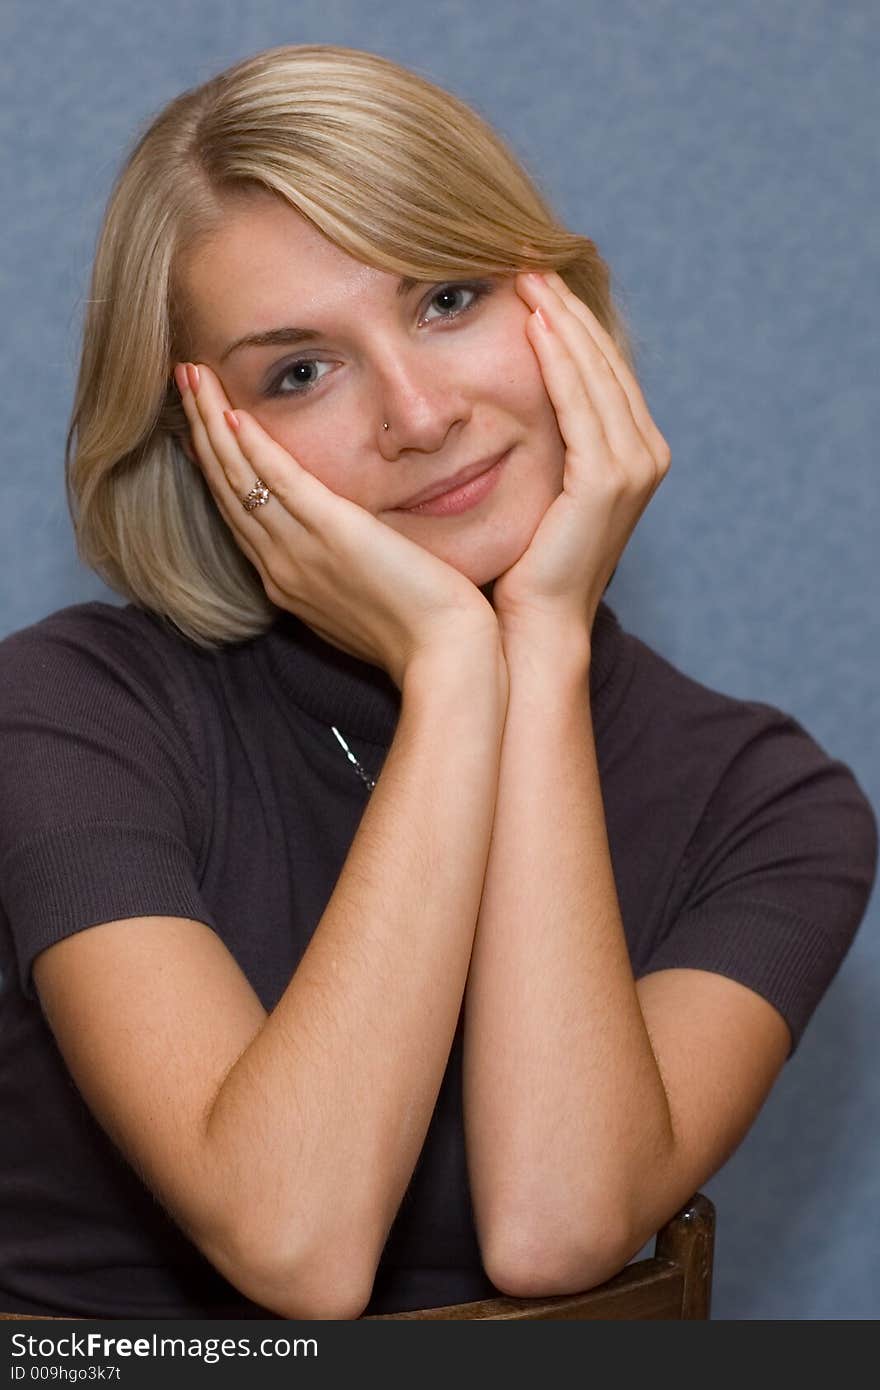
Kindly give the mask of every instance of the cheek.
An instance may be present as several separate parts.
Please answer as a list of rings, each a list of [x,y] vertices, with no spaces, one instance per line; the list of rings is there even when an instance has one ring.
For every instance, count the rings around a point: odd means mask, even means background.
[[[324,411],[320,426],[301,420],[295,421],[282,415],[272,417],[255,412],[255,416],[266,431],[304,469],[337,494],[355,501],[359,500],[352,490],[352,475],[350,448],[346,448],[345,439],[351,439],[351,431],[343,427],[332,411]]]
[[[541,368],[536,355],[521,327],[519,332],[508,342],[502,358],[504,365],[504,389],[505,399],[514,414],[529,424],[546,427],[555,426],[555,412],[546,389]]]

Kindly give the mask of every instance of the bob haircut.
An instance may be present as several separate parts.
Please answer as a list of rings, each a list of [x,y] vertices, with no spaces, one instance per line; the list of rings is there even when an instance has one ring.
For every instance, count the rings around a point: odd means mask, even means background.
[[[65,450],[66,491],[80,558],[126,599],[168,620],[186,637],[204,648],[252,638],[268,630],[280,612],[265,593],[259,574],[239,549],[202,476],[181,447],[189,426],[172,376],[175,362],[188,360],[187,308],[175,276],[181,263],[219,228],[229,207],[261,190],[282,198],[342,250],[377,269],[426,280],[555,268],[606,328],[631,366],[634,358],[623,317],[611,298],[609,270],[593,242],[562,227],[524,169],[497,134],[467,104],[408,69],[369,52],[320,44],[272,48],[239,63],[168,103],[138,139],[115,181],[100,230],[84,320],[82,353]]]

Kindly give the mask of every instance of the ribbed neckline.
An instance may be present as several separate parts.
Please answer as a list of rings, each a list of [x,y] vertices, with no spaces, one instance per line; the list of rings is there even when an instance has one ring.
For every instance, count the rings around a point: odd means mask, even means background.
[[[299,708],[329,726],[335,725],[344,733],[387,748],[391,742],[399,719],[401,694],[384,669],[365,662],[327,643],[292,613],[282,613],[264,639],[269,662],[283,688]],[[615,614],[604,602],[600,602],[592,629],[590,677],[591,707],[595,723],[599,724],[613,706],[613,692],[617,682],[611,679],[618,665],[624,633]]]

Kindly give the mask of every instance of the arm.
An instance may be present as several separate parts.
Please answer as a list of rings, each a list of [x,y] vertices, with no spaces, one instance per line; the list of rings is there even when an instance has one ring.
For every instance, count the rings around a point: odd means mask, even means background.
[[[481,643],[462,661],[416,660],[407,672],[396,736],[326,911],[284,995],[268,1017],[229,953],[206,927],[172,918],[110,923],[80,932],[41,953],[33,975],[65,1059],[89,1106],[164,1204],[217,1268],[249,1297],[285,1317],[356,1316],[366,1302],[385,1240],[422,1146],[448,1057],[462,998],[488,850],[506,696],[506,674],[499,647]]]
[[[562,491],[544,515],[524,555],[494,584],[493,597],[509,669],[510,689],[492,842],[467,989],[464,1070],[465,1124],[475,1217],[488,1274],[511,1295],[559,1293],[589,1287],[620,1268],[728,1154],[750,1124],[788,1051],[789,1037],[781,1016],[754,992],[710,972],[667,970],[637,984],[631,973],[609,853],[589,704],[590,633],[599,603],[635,525],[668,470],[671,456],[626,362],[606,329],[556,274],[518,277],[517,288],[534,310],[526,325],[566,449]]]
[[[618,1270],[728,1156],[747,1130],[784,1060],[789,1041],[786,1025],[770,1004],[731,980],[699,971],[666,970],[637,983],[633,980],[611,865],[590,715],[588,641],[569,632],[554,643],[545,627],[540,640],[505,642],[511,683],[493,835],[466,996],[464,1071],[465,1122],[473,1201],[487,1272],[500,1289],[515,1295],[564,1293],[594,1285]]]

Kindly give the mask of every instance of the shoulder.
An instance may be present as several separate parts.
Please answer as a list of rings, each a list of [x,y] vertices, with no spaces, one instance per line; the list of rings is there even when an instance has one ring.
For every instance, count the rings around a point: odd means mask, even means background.
[[[876,813],[853,768],[823,745],[796,716],[768,702],[732,697],[691,677],[629,633],[625,635],[632,654],[632,673],[620,719],[619,743],[627,770],[611,794],[628,800],[638,791],[645,823],[662,824],[678,846],[678,888],[692,904],[747,895],[756,903],[782,902],[801,916],[821,916],[825,930],[850,938],[870,897],[878,864],[878,825]]]
[[[795,725],[796,721],[784,711],[766,702],[735,697],[703,682],[676,665],[665,655],[632,633],[622,630],[621,643],[629,658],[630,676],[627,688],[627,715],[633,722],[645,715],[648,729],[680,741],[696,737],[703,743],[735,744],[749,738],[761,729]]]
[[[147,670],[158,662],[182,659],[195,649],[162,618],[131,605],[119,606],[96,601],[73,605],[57,610],[31,625],[17,630],[0,640],[0,668],[4,673],[27,670],[34,664],[44,671],[52,662],[62,668],[66,662],[86,663],[90,659],[98,666]]]
[[[177,916],[212,921],[199,895],[198,872],[210,830],[213,802],[198,706],[192,701],[189,644],[150,615],[134,607],[91,602],[62,609],[0,641],[0,902],[12,937],[22,991],[31,999],[30,967],[44,948],[95,923],[151,916]]]
[[[11,633],[0,642],[0,728],[20,716],[64,710],[65,720],[89,722],[113,711],[118,718],[166,714],[179,720],[182,729],[197,723],[194,712],[200,686],[204,687],[215,654],[195,646],[167,621],[134,605],[116,606],[100,601],[63,607],[31,625]]]
[[[795,715],[769,702],[732,696],[692,677],[633,634],[623,632],[622,640],[629,654],[630,676],[621,713],[624,734],[649,765],[681,791],[709,799],[723,790],[730,799],[758,803],[772,795],[786,794],[803,800],[837,798],[846,787],[851,805],[859,807],[876,831],[873,810],[851,767],[833,754]]]
[[[119,813],[112,794],[127,784],[142,796],[148,781],[174,788],[182,805],[202,799],[208,773],[204,712],[210,672],[203,669],[208,658],[161,619],[134,606],[92,602],[62,608],[0,640],[0,793],[23,823],[29,806],[40,803],[40,824],[48,819],[53,802],[59,802],[57,814],[91,800],[93,816],[105,803]]]
[[[644,973],[682,966],[732,977],[768,999],[788,1022],[795,1044],[847,952],[866,910],[878,868],[878,828],[875,810],[851,767],[831,752],[792,714],[767,702],[734,698],[687,675],[638,639],[627,634],[633,667],[616,737],[628,770],[611,792],[612,798],[638,799],[641,832],[648,837],[656,826],[676,860],[665,914]]]

